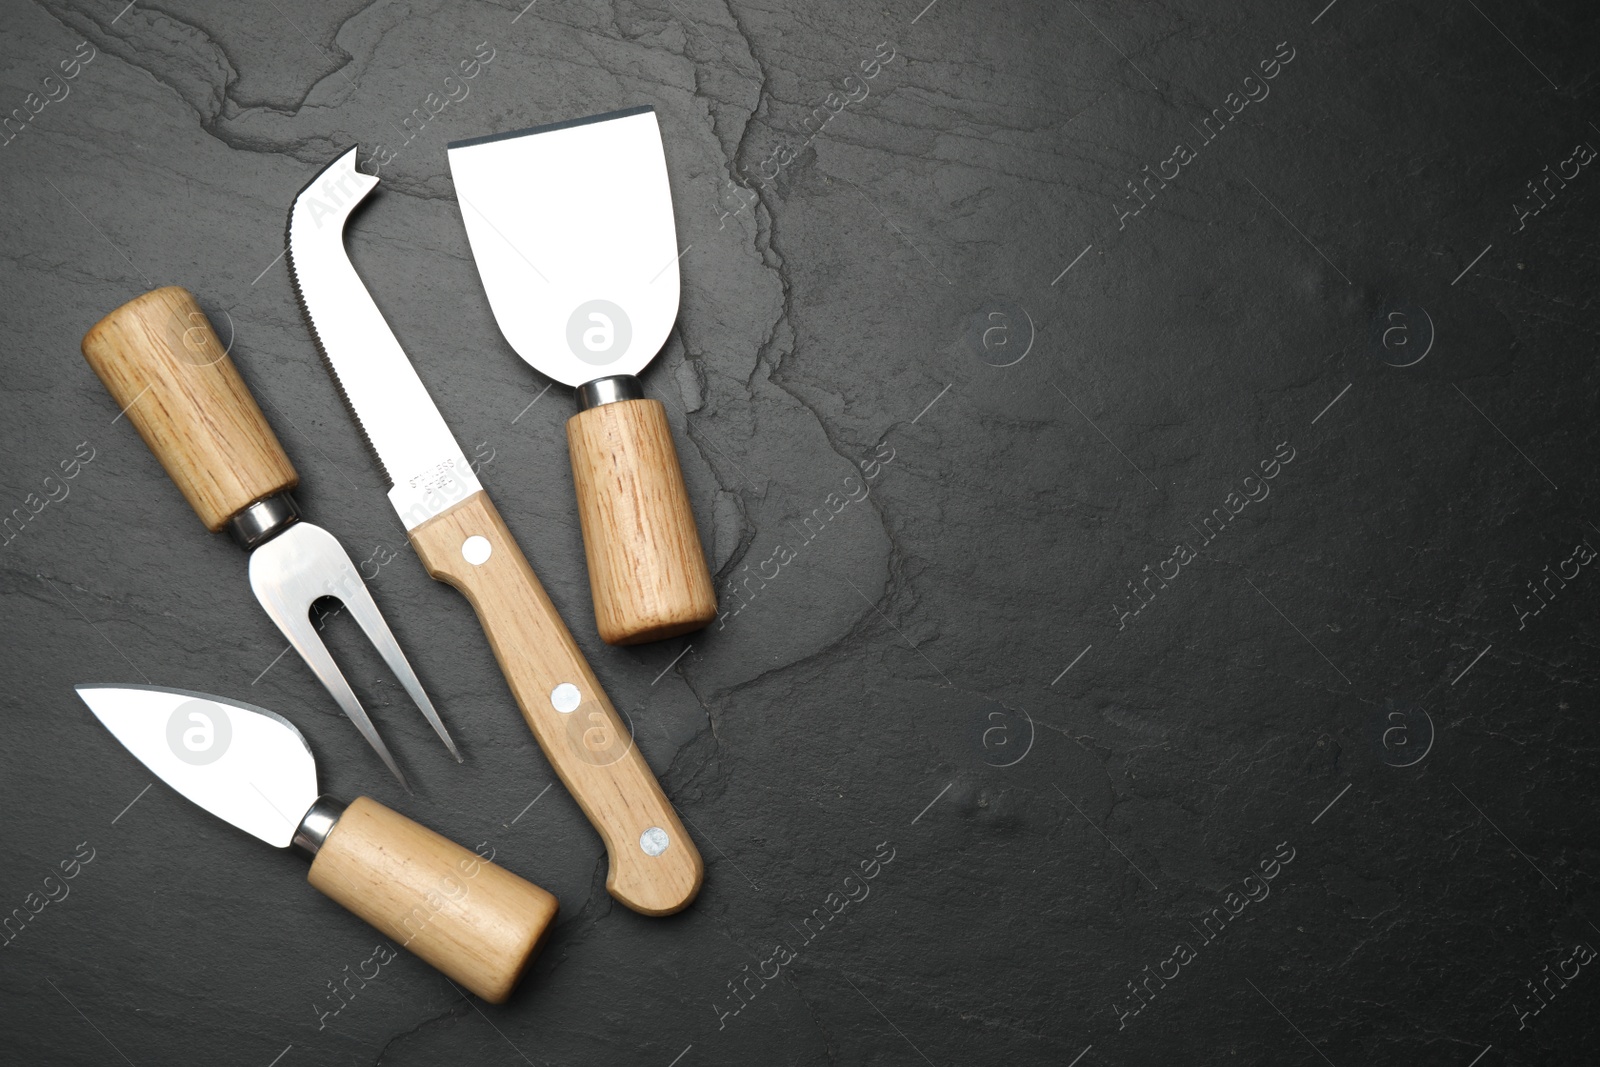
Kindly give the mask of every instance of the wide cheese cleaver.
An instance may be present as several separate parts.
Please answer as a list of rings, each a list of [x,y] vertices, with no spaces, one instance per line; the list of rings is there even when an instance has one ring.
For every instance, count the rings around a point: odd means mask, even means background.
[[[103,725],[148,769],[193,803],[275,847],[292,849],[311,861],[308,880],[313,886],[463,986],[492,1003],[504,1002],[534,955],[558,909],[553,895],[364,796],[346,806],[318,792],[315,762],[304,737],[289,721],[265,709],[200,693],[151,686],[83,684],[75,689]]]
[[[599,634],[610,644],[635,644],[700,629],[716,615],[716,600],[663,405],[645,397],[637,376],[664,344],[678,315],[680,286],[674,218],[660,129],[653,108],[647,106],[510,133],[456,142],[448,147],[449,162],[470,245],[497,323],[511,346],[536,370],[577,389],[577,413],[566,423],[569,449]]]

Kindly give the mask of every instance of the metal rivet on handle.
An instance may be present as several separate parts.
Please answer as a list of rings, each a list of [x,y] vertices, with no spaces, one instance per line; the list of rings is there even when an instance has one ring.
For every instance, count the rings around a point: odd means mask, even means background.
[[[492,546],[489,540],[481,535],[474,535],[469,537],[463,542],[461,551],[464,558],[470,565],[479,566],[488,560],[492,553]]]
[[[659,827],[652,826],[645,830],[641,835],[639,840],[641,849],[649,856],[653,857],[658,856],[666,851],[670,843],[667,833]]]
[[[564,714],[574,711],[580,704],[582,700],[581,692],[574,684],[564,682],[555,687],[551,692],[550,697],[551,703],[555,710]]]

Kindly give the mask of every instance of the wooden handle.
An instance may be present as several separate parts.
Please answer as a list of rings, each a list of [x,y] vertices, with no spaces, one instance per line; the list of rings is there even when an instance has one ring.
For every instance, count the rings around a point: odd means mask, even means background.
[[[110,313],[86,333],[81,346],[84,356],[209,530],[216,532],[237,512],[256,500],[294,487],[300,481],[283,449],[193,296],[184,288],[173,286],[150,291]]]
[[[685,908],[696,896],[704,874],[701,857],[537,578],[486,494],[481,491],[410,531],[410,540],[430,575],[460,590],[473,606],[524,718],[554,769],[605,842],[609,854],[608,891],[626,906],[645,915],[667,915]]]
[[[555,896],[367,797],[359,797],[344,810],[312,862],[307,880],[319,890],[461,985],[493,1004],[506,1000],[537,951],[559,910]]]
[[[603,640],[612,645],[627,645],[657,640],[700,629],[716,616],[716,599],[663,404],[650,398],[602,404],[576,414],[567,422],[567,435],[598,630]]]

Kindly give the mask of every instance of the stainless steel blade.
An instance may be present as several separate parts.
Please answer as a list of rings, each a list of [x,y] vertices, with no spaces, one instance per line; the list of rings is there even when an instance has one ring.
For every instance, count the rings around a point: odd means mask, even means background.
[[[315,761],[304,738],[289,721],[265,709],[196,692],[140,685],[79,684],[75,689],[99,720],[146,767],[183,796],[225,821],[276,847],[286,847],[318,795]]]
[[[605,376],[638,374],[662,348],[676,319],[680,300],[679,253],[663,143],[654,109],[649,106],[449,144],[447,153],[457,196],[477,267],[500,330],[520,356],[541,372],[574,387]]]
[[[356,171],[357,148],[352,147],[322,170],[295,199],[288,221],[287,259],[292,283],[318,346],[354,416],[392,484],[389,498],[409,531],[482,487],[424,386],[348,258],[343,241],[344,225],[355,206],[378,184],[378,178]]]

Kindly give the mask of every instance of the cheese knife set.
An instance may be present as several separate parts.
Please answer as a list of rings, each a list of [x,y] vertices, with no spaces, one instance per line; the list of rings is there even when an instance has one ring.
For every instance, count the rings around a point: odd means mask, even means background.
[[[577,389],[567,437],[598,633],[608,645],[634,644],[691,632],[715,617],[715,597],[663,406],[645,396],[637,376],[664,344],[677,316],[680,286],[675,228],[660,129],[652,108],[644,107],[452,144],[448,156],[465,228],[495,320],[514,351],[542,373]],[[289,212],[286,253],[292,284],[316,348],[391,487],[387,495],[428,575],[457,589],[472,607],[523,718],[552,767],[606,845],[610,895],[645,916],[673,915],[695,899],[705,870],[699,852],[347,255],[345,223],[379,180],[357,170],[355,146],[331,161],[296,197]],[[124,747],[175,791],[241,830],[310,859],[310,883],[467,989],[494,1003],[506,1000],[558,912],[553,895],[366,797],[346,805],[319,793],[311,750],[292,722],[271,711],[217,696],[145,685],[84,684],[78,695]],[[145,293],[105,316],[82,340],[83,355],[209,531],[226,531],[248,555],[249,583],[260,605],[391,773],[410,791],[405,776],[320,637],[310,610],[323,597],[341,601],[457,763],[463,757],[347,552],[331,534],[303,518],[292,494],[300,478],[193,295],[173,285]]]

